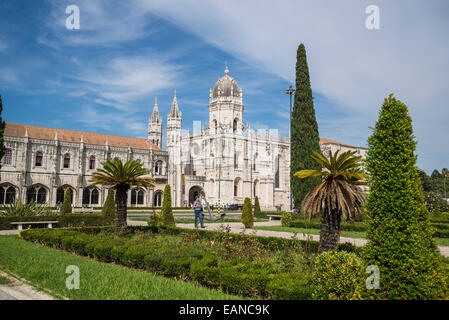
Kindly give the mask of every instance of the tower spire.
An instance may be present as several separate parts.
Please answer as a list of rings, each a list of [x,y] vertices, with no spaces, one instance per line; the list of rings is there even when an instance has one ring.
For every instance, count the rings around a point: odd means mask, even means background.
[[[174,96],[171,109],[169,115],[171,117],[179,117],[181,116],[181,112],[179,111],[177,98],[176,93],[176,89],[174,92]]]
[[[152,114],[151,121],[152,122],[158,122],[160,121],[159,110],[158,111],[157,97],[155,97],[155,102]]]

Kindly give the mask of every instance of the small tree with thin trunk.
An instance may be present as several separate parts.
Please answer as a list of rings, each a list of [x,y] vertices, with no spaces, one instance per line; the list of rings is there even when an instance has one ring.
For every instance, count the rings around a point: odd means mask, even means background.
[[[172,210],[171,197],[171,189],[170,185],[167,184],[164,189],[163,202],[163,204],[161,212],[162,225],[167,226],[176,226]]]
[[[127,221],[127,193],[131,186],[149,188],[154,186],[154,179],[148,176],[144,177],[149,174],[149,170],[143,167],[143,163],[138,160],[130,160],[124,163],[119,159],[114,159],[102,163],[103,168],[98,169],[94,172],[89,182],[93,185],[97,185],[110,186],[116,190],[115,200],[116,208],[116,235],[120,231],[122,227],[126,225]]]
[[[248,198],[245,198],[243,207],[242,212],[242,217],[241,215],[242,222],[246,228],[252,228],[254,223],[254,218],[252,210],[252,206],[250,198],[246,197]]]
[[[65,191],[63,203],[62,208],[62,214],[68,214],[72,213],[71,195],[71,191],[68,187]]]

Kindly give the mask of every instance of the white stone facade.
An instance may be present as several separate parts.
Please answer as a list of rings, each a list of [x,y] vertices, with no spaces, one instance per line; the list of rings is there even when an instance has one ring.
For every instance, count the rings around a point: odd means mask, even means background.
[[[133,138],[7,123],[5,134],[7,153],[3,159],[0,179],[0,206],[16,197],[26,202],[32,199],[54,206],[63,198],[65,188],[72,190],[74,206],[101,206],[106,199],[107,189],[103,187],[89,187],[89,180],[92,174],[106,160],[116,158],[125,161],[138,158],[156,179],[156,187],[149,189],[130,190],[128,196],[128,206],[161,206],[164,184],[170,184],[172,191],[172,206],[189,206],[196,194],[203,190],[211,204],[243,204],[244,198],[248,197],[253,201],[256,195],[263,210],[288,210],[290,206],[290,140],[280,136],[276,130],[253,130],[243,120],[243,92],[226,68],[225,75],[218,80],[209,94],[209,123],[202,125],[200,121],[194,122],[192,133],[182,128],[182,116],[175,93],[170,112],[167,117],[167,136],[166,151],[162,150],[163,123],[156,100],[152,115],[148,123],[148,139]],[[353,147],[323,138],[321,142],[323,151],[331,149],[355,150],[364,155],[367,149]]]

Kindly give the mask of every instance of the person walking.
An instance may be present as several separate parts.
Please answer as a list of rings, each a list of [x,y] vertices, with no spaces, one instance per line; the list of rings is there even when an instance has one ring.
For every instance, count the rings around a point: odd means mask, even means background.
[[[205,228],[203,220],[203,211],[201,201],[199,200],[199,196],[196,196],[192,207],[193,207],[195,215],[195,217],[194,224],[196,229],[198,224],[198,219],[199,219],[201,227],[201,228]]]

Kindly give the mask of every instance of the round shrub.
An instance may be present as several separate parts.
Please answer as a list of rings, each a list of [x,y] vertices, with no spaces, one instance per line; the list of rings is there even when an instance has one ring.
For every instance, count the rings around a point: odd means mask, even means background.
[[[314,271],[312,280],[314,289],[313,296],[314,299],[327,300],[346,300],[352,298],[357,287],[363,283],[363,262],[356,254],[343,251],[329,251],[318,255],[315,261]]]
[[[285,227],[290,227],[292,223],[293,219],[292,214],[291,212],[283,212],[281,218],[281,225]]]

